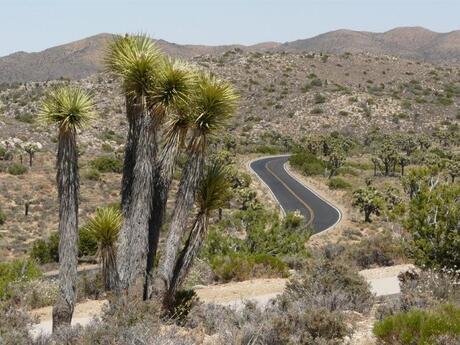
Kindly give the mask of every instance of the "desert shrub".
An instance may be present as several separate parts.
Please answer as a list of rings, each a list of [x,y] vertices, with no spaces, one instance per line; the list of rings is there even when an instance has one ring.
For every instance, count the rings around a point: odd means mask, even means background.
[[[21,122],[28,123],[30,124],[34,122],[34,118],[32,114],[28,113],[22,113],[15,116],[15,119]]]
[[[105,156],[101,156],[96,158],[91,161],[91,166],[98,171],[102,173],[107,173],[112,172],[117,173],[121,173],[123,168],[123,164],[122,160],[119,159],[114,157]]]
[[[34,242],[32,248],[30,252],[30,257],[38,262],[38,263],[43,264],[53,262],[58,262],[59,260],[58,248],[59,244],[59,235],[56,231],[56,233],[51,234],[48,240],[39,239]]]
[[[100,180],[101,176],[101,174],[98,170],[94,168],[92,168],[85,170],[83,173],[83,178],[87,179],[88,180],[96,181]]]
[[[323,95],[319,93],[317,93],[316,95],[315,93],[314,99],[314,103],[317,104],[321,104],[326,102],[326,97]]]
[[[337,170],[337,174],[345,175],[356,176],[360,176],[360,172],[359,172],[355,169],[349,166],[343,166],[338,169]]]
[[[345,264],[333,260],[321,259],[305,271],[301,277],[292,279],[288,284],[285,292],[280,298],[295,300],[299,301],[307,309],[324,308],[332,312],[337,311],[354,310],[362,313],[368,312],[373,304],[373,296],[369,289],[368,283],[354,270]]]
[[[17,163],[12,163],[8,168],[8,172],[9,174],[17,176],[18,175],[22,175],[26,173],[28,169],[27,168],[27,167],[21,164]]]
[[[79,256],[92,256],[96,255],[98,244],[94,237],[86,227],[82,227],[79,231]]]
[[[409,210],[405,224],[407,229],[411,235],[410,241],[406,245],[409,252],[419,266],[434,267],[456,268],[460,267],[459,245],[460,241],[460,233],[457,226],[460,222],[460,184],[441,184],[431,187],[422,183],[417,192],[410,202],[409,206]]]
[[[225,282],[232,281],[242,281],[258,277],[283,277],[287,275],[287,265],[277,258],[266,254],[231,254],[226,256],[216,256],[212,258],[211,263],[212,268],[217,280]]]
[[[174,304],[169,306],[168,317],[174,319],[178,324],[182,324],[186,322],[187,317],[194,306],[198,304],[199,300],[197,295],[195,291],[190,289],[191,290],[181,290],[177,291],[174,301]]]
[[[6,221],[7,218],[6,215],[1,208],[0,206],[0,225],[3,225]]]
[[[79,276],[77,283],[77,289],[79,292],[78,296],[77,296],[79,300],[90,299],[96,300],[101,298],[105,290],[104,287],[104,283],[100,272],[95,273],[93,272],[86,272],[82,274],[84,275]]]
[[[344,314],[337,310],[331,312],[328,308],[320,307],[313,307],[309,300],[312,296],[297,295],[286,293],[269,302],[266,307],[259,307],[251,302],[247,302],[243,308],[233,309],[221,306],[205,304],[193,308],[188,316],[186,326],[203,329],[207,334],[212,335],[221,343],[228,344],[262,344],[266,345],[287,344],[322,345],[336,345],[343,344],[344,338],[351,332],[346,324]],[[314,291],[320,293],[327,290]],[[303,291],[308,294],[313,291]],[[318,300],[323,297],[315,296]]]
[[[59,261],[59,233],[54,231],[47,240],[39,239],[34,242],[29,254],[31,258],[37,261],[38,263],[43,264]],[[93,237],[89,233],[84,227],[79,230],[79,235],[78,252],[79,257],[86,256],[95,256],[97,249],[97,243]]]
[[[11,288],[11,283],[25,282],[30,281],[39,277],[40,277],[41,273],[34,261],[30,260],[13,260],[15,261],[0,263],[0,299],[2,299],[10,297],[12,293]]]
[[[200,256],[212,263],[213,257],[219,257],[218,262],[222,261],[224,257],[232,257],[226,260],[239,260],[241,264],[250,268],[254,266],[257,260],[265,262],[264,267],[268,268],[272,266],[267,263],[272,262],[276,268],[279,260],[286,261],[287,257],[290,262],[305,259],[308,255],[305,245],[310,235],[310,231],[305,226],[304,218],[297,214],[288,214],[284,220],[280,220],[277,212],[261,208],[257,209],[251,209],[234,212],[230,217],[225,219],[212,228],[206,239]],[[246,232],[244,240],[225,233],[233,229]],[[278,259],[270,262],[267,256]],[[276,269],[275,274],[279,276],[280,270]],[[231,269],[231,265],[227,265],[228,269]]]
[[[309,176],[316,175],[320,175],[324,173],[324,162],[318,158],[313,154],[305,150],[296,150],[293,155],[290,156],[289,161],[291,165],[297,168],[302,171],[305,175]]]
[[[58,295],[58,286],[55,281],[44,279],[36,279],[28,281],[22,281],[10,284],[10,295],[8,296],[9,300],[13,302],[18,307],[26,309],[34,309],[52,305],[54,304]]]
[[[316,115],[324,113],[324,110],[323,109],[318,107],[314,107],[310,112],[312,115]]]
[[[362,269],[365,269],[373,267],[391,266],[395,264],[395,260],[404,257],[404,251],[400,242],[392,238],[391,233],[386,233],[384,234],[378,234],[362,240],[358,243],[350,246],[346,249],[346,254],[356,266]]]
[[[257,145],[254,149],[254,152],[264,154],[268,154],[272,155],[280,153],[280,148],[276,146],[272,145],[268,145],[262,144],[261,145]]]
[[[331,189],[347,189],[351,188],[351,184],[345,180],[339,177],[335,177],[328,180],[328,187]]]
[[[5,345],[28,345],[33,343],[29,333],[30,328],[33,321],[27,313],[22,310],[17,309],[15,306],[4,302],[0,302],[0,344]]]
[[[397,345],[427,345],[458,344],[460,341],[460,308],[450,305],[444,305],[433,310],[426,310],[414,309],[407,312],[388,317],[374,325],[373,331],[379,341],[380,344]]]
[[[151,344],[166,345],[178,344],[183,345],[192,345],[199,343],[197,337],[192,334],[184,334],[184,332],[179,332],[178,327],[171,325],[166,327],[162,326],[160,308],[155,302],[144,302],[136,300],[129,300],[129,309],[124,305],[112,300],[109,306],[105,307],[100,320],[95,321],[84,327],[63,328],[49,336],[42,336],[36,342],[42,345],[49,344],[66,344],[70,345],[91,344],[126,344],[147,345]]]
[[[456,271],[445,269],[439,270],[427,269],[422,271],[411,270],[400,274],[399,277],[401,289],[401,294],[399,304],[396,311],[407,311],[413,308],[428,308],[447,303],[454,303],[459,305],[460,301],[460,273]]]

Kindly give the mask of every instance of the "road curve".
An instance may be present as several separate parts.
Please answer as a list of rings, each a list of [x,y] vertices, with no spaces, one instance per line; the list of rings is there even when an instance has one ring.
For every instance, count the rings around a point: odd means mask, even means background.
[[[298,210],[307,219],[307,224],[311,225],[314,233],[319,233],[329,229],[340,222],[342,216],[340,210],[334,206],[329,202],[311,190],[286,171],[285,166],[290,155],[266,157],[252,161],[249,165],[250,169],[257,175],[270,190],[280,205],[284,213]]]

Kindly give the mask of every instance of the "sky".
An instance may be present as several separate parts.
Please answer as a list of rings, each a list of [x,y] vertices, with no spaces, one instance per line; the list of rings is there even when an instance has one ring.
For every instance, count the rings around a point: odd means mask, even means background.
[[[136,33],[140,32],[175,43],[216,45],[237,43],[251,44],[267,41],[285,42],[314,36],[325,32],[342,28],[381,32],[400,26],[422,26],[438,32],[445,32],[460,29],[460,0],[149,0],[0,0],[0,57],[18,51],[39,51],[57,45],[66,43],[103,32],[118,33]]]

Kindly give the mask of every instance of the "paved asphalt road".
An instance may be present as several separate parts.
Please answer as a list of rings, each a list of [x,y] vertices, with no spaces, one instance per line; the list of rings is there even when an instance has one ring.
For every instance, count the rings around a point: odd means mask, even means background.
[[[340,211],[324,200],[301,183],[292,176],[284,169],[284,165],[288,160],[288,156],[277,156],[273,157],[262,158],[251,162],[250,167],[258,176],[271,190],[285,212],[294,211],[298,210],[303,214],[308,224],[312,226],[314,233],[319,233],[329,228],[337,223],[341,217]]]

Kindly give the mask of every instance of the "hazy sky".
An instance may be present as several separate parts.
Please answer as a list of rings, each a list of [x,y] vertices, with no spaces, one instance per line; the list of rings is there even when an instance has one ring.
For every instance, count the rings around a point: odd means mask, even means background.
[[[167,0],[0,0],[0,57],[18,50],[31,51],[38,51],[49,47],[103,32],[119,33],[132,32],[142,32],[177,43],[216,44],[242,43],[249,44],[265,41],[287,41],[310,37],[327,31],[344,28],[382,32],[397,26],[423,26],[436,31],[444,32],[460,29],[460,0]]]

